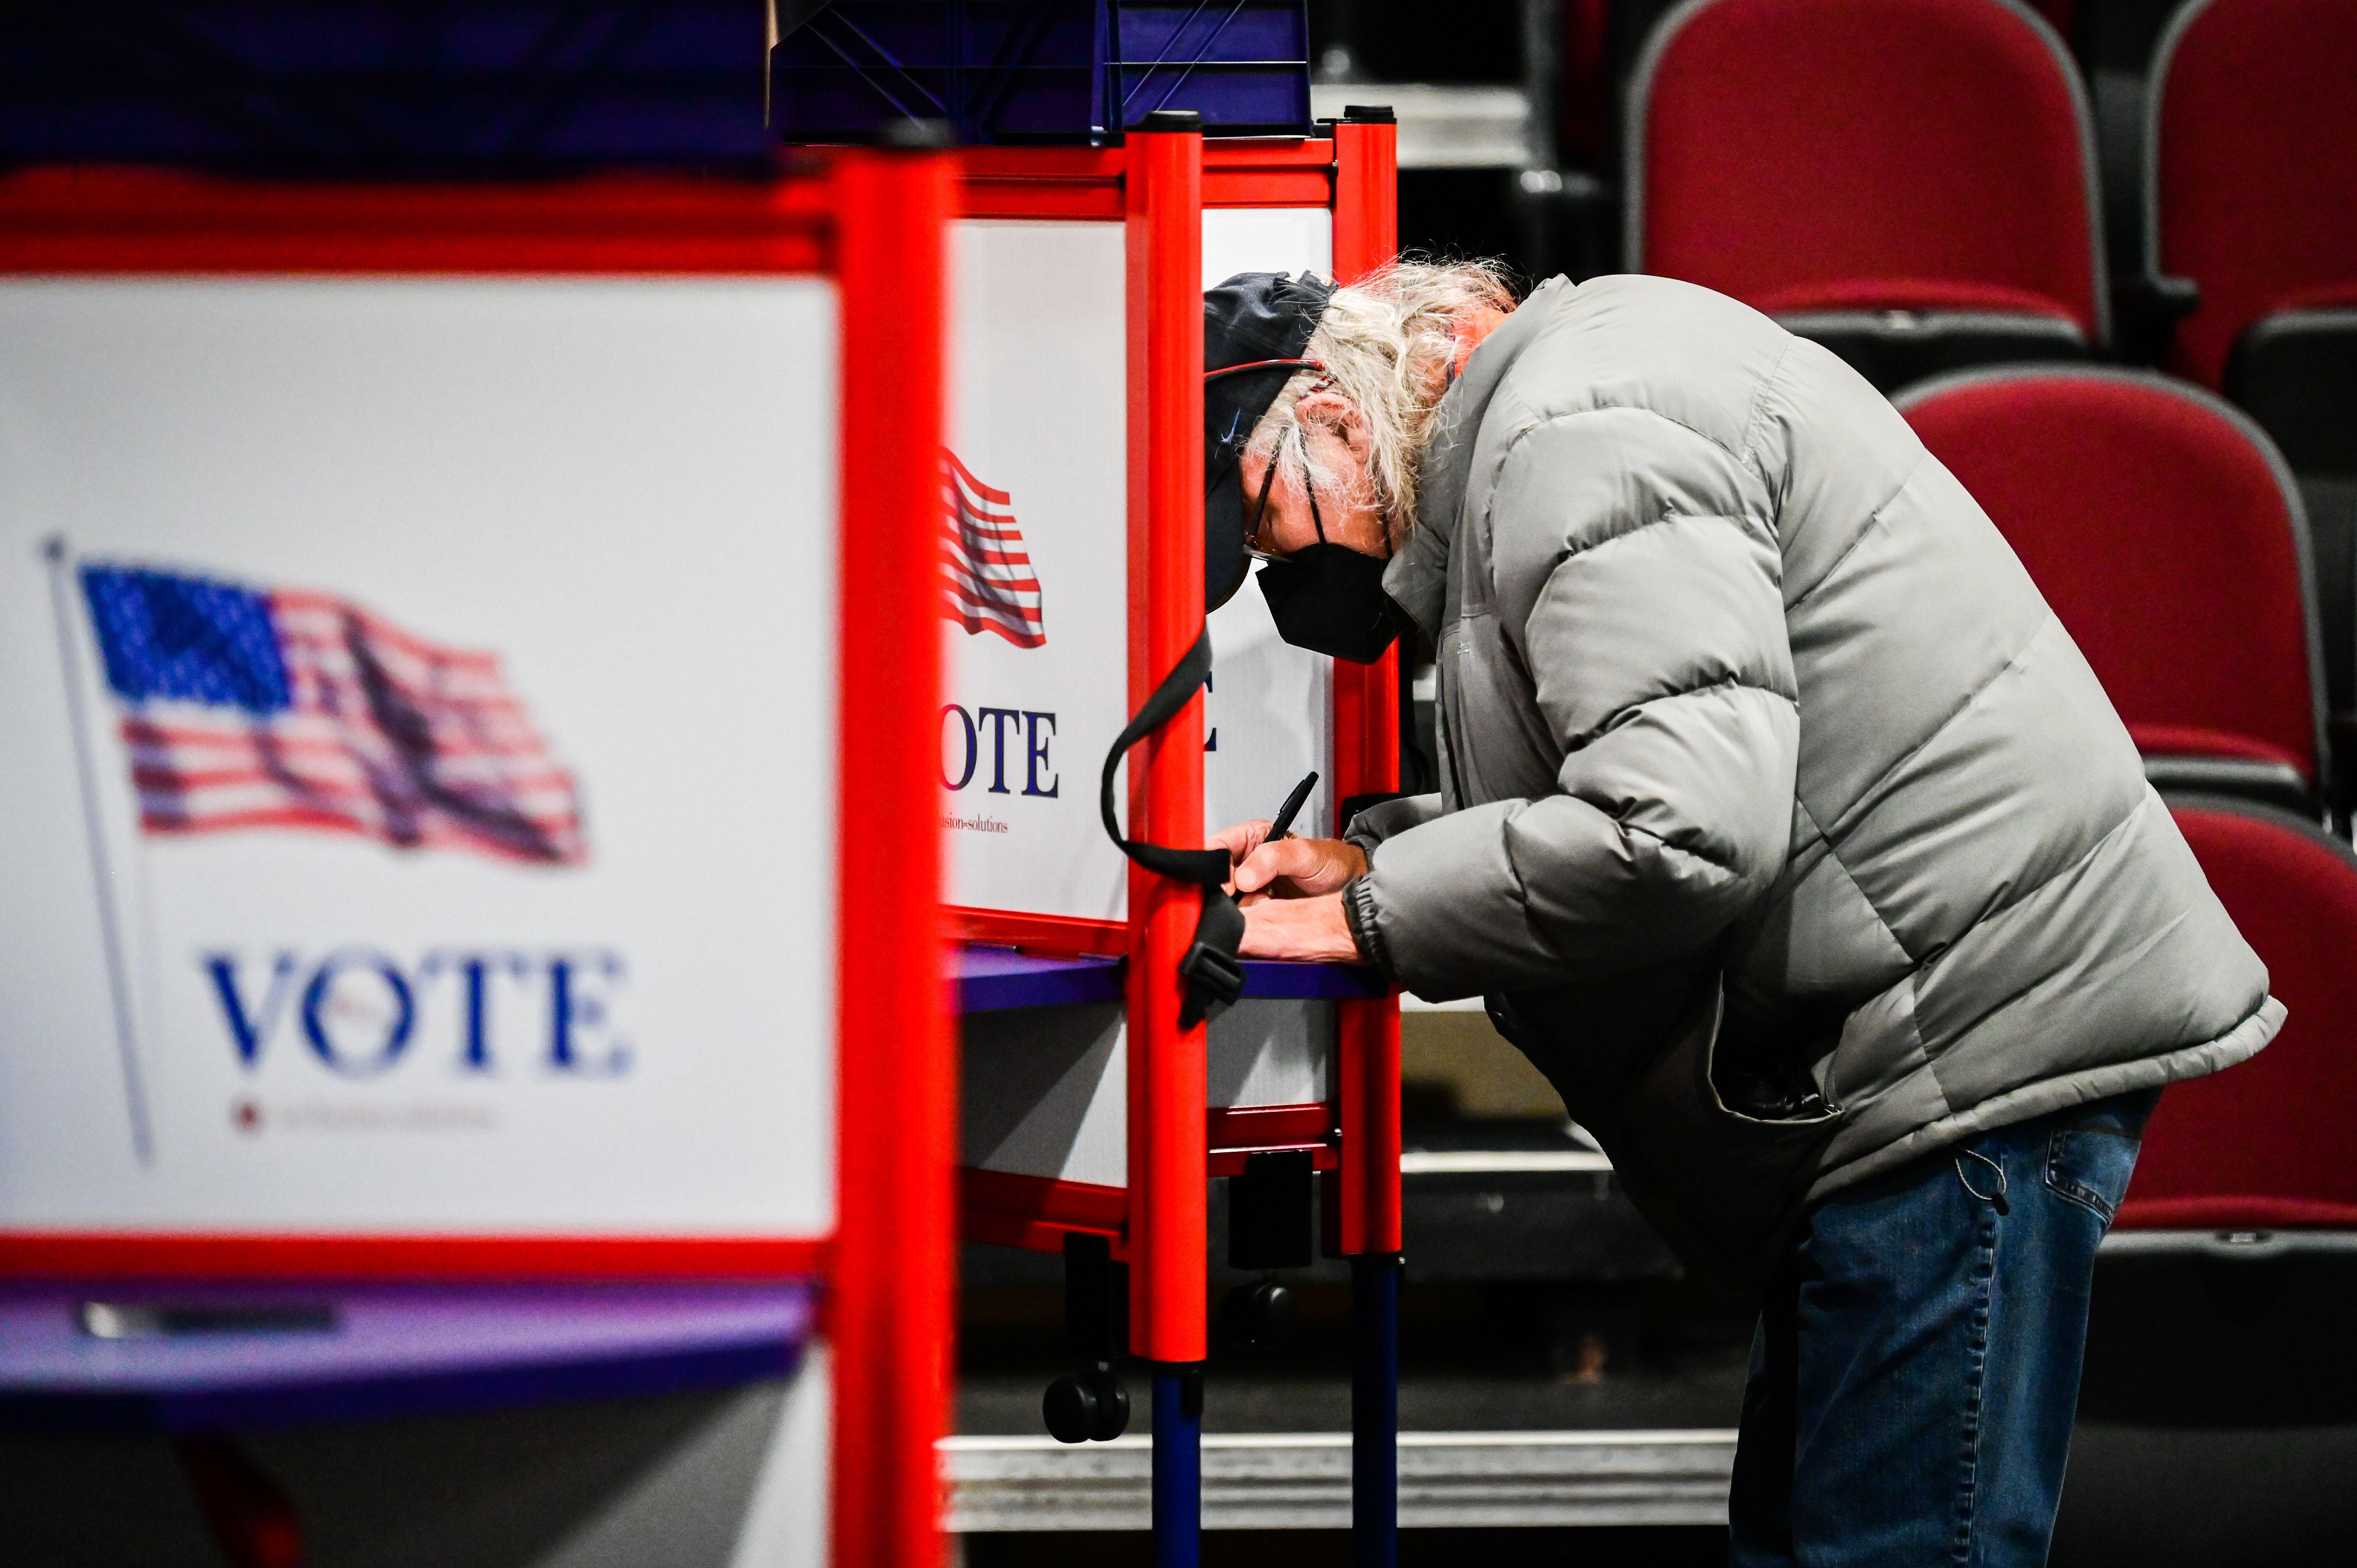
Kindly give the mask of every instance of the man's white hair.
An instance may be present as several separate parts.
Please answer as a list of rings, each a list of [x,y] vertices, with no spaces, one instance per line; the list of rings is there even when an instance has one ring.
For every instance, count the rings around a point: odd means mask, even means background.
[[[1276,465],[1278,482],[1306,481],[1330,496],[1365,498],[1382,519],[1394,550],[1414,528],[1421,459],[1458,357],[1459,326],[1514,308],[1514,296],[1501,268],[1493,263],[1398,260],[1334,293],[1301,356],[1323,365],[1323,371],[1303,371],[1288,381],[1254,433],[1247,453]],[[1362,471],[1338,475],[1312,459],[1298,404],[1312,390],[1331,389],[1363,417],[1371,445]]]

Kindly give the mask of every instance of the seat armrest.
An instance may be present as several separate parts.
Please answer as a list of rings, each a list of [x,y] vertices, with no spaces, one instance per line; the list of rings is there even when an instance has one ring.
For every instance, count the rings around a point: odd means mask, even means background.
[[[2130,362],[2158,366],[2165,362],[2171,351],[2176,324],[2190,315],[2200,303],[2200,288],[2191,278],[2148,273],[2121,274],[2113,279],[2117,349]]]
[[[2334,831],[2344,836],[2351,832],[2352,806],[2357,806],[2357,789],[2352,789],[2352,781],[2357,781],[2357,713],[2342,712],[2330,714],[2327,722],[2327,757],[2325,760],[2325,793]]]

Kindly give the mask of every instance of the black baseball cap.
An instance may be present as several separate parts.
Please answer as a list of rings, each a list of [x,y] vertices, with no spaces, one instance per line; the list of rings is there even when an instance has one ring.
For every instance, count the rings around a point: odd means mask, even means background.
[[[1318,368],[1301,356],[1335,290],[1335,284],[1305,272],[1297,276],[1251,272],[1232,276],[1204,295],[1205,605],[1207,611],[1226,603],[1247,576],[1246,504],[1241,488],[1240,459],[1254,431],[1289,380],[1302,370]]]

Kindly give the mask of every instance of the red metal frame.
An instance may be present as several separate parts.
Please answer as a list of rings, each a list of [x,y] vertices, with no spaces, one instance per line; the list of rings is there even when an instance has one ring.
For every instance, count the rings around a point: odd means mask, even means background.
[[[326,1234],[178,1231],[148,1233],[0,1232],[0,1277],[49,1279],[418,1280],[477,1281],[628,1279],[632,1278],[764,1279],[829,1273],[835,1250],[833,1238],[660,1238],[460,1235],[362,1237]]]
[[[934,613],[947,347],[946,232],[952,207],[954,160],[942,153],[855,151],[840,156],[835,257],[843,317],[842,516],[861,521],[842,535],[838,779],[837,1230],[830,1329],[835,1350],[830,1553],[845,1567],[931,1568],[941,1561],[942,1494],[934,1443],[948,1428],[955,1327],[956,1054],[942,985],[936,705],[941,682],[939,639],[904,635]]]
[[[1396,997],[1339,1002],[1337,1016],[1337,1097],[1343,1156],[1340,1170],[1329,1180],[1325,1249],[1337,1254],[1396,1253],[1401,1250],[1399,1021]],[[1338,158],[1333,245],[1337,279],[1345,284],[1388,262],[1396,252],[1396,126],[1345,123],[1334,127]],[[1370,667],[1337,661],[1334,677],[1335,799],[1398,789],[1397,652],[1394,648]]]
[[[1054,915],[1020,913],[948,906],[942,910],[951,940],[961,942],[1027,949],[1060,955],[1121,955],[1128,951],[1128,928],[1126,923]]]
[[[1132,155],[1130,147],[975,148],[963,152],[960,214],[963,218],[1125,220],[1125,183]],[[1200,204],[1206,208],[1329,207],[1335,199],[1337,143],[1328,139],[1217,139],[1204,142]]]
[[[1060,1252],[1065,1234],[1076,1232],[1109,1237],[1115,1259],[1127,1259],[1128,1191],[1125,1187],[963,1166],[958,1171],[962,1236],[967,1240],[1049,1252]]]
[[[1335,1143],[1335,1108],[1322,1101],[1307,1104],[1213,1108],[1207,1113],[1207,1174],[1213,1177],[1243,1175],[1250,1155],[1265,1153],[1308,1153],[1312,1170],[1325,1172],[1338,1170],[1341,1157]]]
[[[1203,627],[1200,270],[1203,143],[1200,133],[1133,133],[1128,141],[1127,218],[1129,412],[1128,688],[1134,711],[1186,654]],[[1132,1353],[1157,1362],[1189,1363],[1205,1359],[1207,1091],[1205,1026],[1178,1026],[1184,993],[1178,968],[1192,940],[1201,892],[1132,866],[1128,884],[1132,959],[1128,974],[1128,1176]],[[1203,842],[1201,693],[1130,754],[1127,828],[1133,838],[1185,848]]]
[[[599,177],[543,187],[392,187],[243,183],[159,169],[34,168],[0,177],[0,271],[14,273],[134,273],[532,274],[822,272],[832,266],[834,250],[827,181],[791,178],[766,185],[624,176]]]

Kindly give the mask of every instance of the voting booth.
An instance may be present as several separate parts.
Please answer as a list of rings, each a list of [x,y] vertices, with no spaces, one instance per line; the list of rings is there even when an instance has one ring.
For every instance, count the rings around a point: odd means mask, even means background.
[[[254,185],[135,170],[32,170],[0,180],[0,708],[11,764],[1,773],[0,1270],[21,1282],[810,1280],[821,1295],[835,1387],[829,1535],[835,1563],[917,1564],[939,1559],[932,1446],[947,1408],[953,1064],[937,961],[936,639],[930,636],[939,529],[948,153],[848,150],[764,180],[608,176],[524,187]]]
[[[1243,998],[1204,1028],[1181,1029],[1178,961],[1192,937],[1197,892],[1132,867],[1098,821],[1098,774],[1110,745],[1202,628],[1201,291],[1237,272],[1314,272],[1346,281],[1390,259],[1394,247],[1394,127],[1381,110],[1301,138],[1206,138],[1184,118],[1148,120],[1116,147],[967,148],[953,238],[940,730],[948,914],[963,950],[961,1224],[968,1240],[1065,1253],[1076,1337],[1096,1336],[1077,1385],[1049,1395],[1085,1401],[1095,1437],[1118,1432],[1111,1364],[1125,1352],[1153,1364],[1157,1549],[1190,1552],[1197,1510],[1194,1447],[1206,1338],[1206,1189],[1212,1176],[1273,1180],[1308,1209],[1311,1175],[1322,1188],[1324,1250],[1353,1259],[1361,1323],[1378,1326],[1357,1378],[1361,1529],[1390,1530],[1392,1412],[1389,1325],[1398,1252],[1397,1011],[1380,978],[1350,967],[1247,962]],[[1209,618],[1215,659],[1205,692],[1126,757],[1127,836],[1189,847],[1232,822],[1274,817],[1299,779],[1318,775],[1297,829],[1332,835],[1345,799],[1396,787],[1394,667],[1341,664],[1282,643],[1252,584]]]

